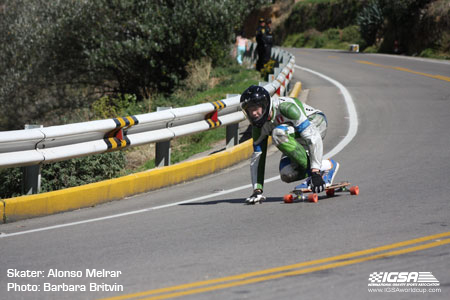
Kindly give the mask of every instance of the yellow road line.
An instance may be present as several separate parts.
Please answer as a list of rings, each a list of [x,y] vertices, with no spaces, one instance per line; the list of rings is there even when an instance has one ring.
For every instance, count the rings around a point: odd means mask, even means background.
[[[397,70],[414,74],[424,76],[431,78],[437,79],[450,82],[450,77],[445,76],[441,75],[436,75],[415,71],[407,68],[399,67],[384,65],[379,64],[367,61],[358,60],[357,62],[363,64],[379,67],[384,68]]]
[[[231,276],[186,284],[125,295],[103,299],[110,300],[134,299],[152,295],[173,292],[171,293],[152,297],[147,299],[164,299],[221,289],[275,279],[283,277],[298,275],[326,269],[338,267],[376,259],[391,256],[422,250],[450,243],[450,239],[439,241],[390,252],[377,254],[372,256],[363,256],[379,252],[400,248],[446,237],[450,237],[450,232],[446,232],[401,242],[365,250],[345,254],[316,260],[289,265],[258,271]],[[298,270],[295,269],[332,262],[335,263]],[[357,258],[352,260],[347,260],[351,258]]]
[[[189,295],[222,289],[255,283],[264,281],[273,280],[285,277],[299,275],[328,269],[335,268],[382,258],[394,256],[427,249],[434,247],[450,244],[450,239],[446,239],[444,240],[438,241],[418,246],[371,256],[345,261],[310,268],[292,271],[271,275],[234,282],[191,290],[162,295],[146,298],[142,298],[142,300],[155,300],[166,299]]]

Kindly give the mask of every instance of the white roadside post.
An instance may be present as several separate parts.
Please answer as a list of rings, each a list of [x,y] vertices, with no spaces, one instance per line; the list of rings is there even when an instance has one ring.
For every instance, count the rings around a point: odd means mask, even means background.
[[[155,146],[155,166],[158,167],[169,166],[170,164],[171,152],[170,144],[170,140],[165,141],[157,142]],[[172,107],[157,107],[157,112],[172,109]]]
[[[39,193],[41,188],[41,164],[36,164],[38,165],[34,165],[22,167],[22,193],[26,195],[35,194]],[[43,125],[33,125],[25,124],[25,130],[37,128],[43,128]]]
[[[227,125],[226,128],[226,149],[228,149],[239,144],[239,123],[232,123],[234,124]],[[235,97],[240,95],[238,94],[227,94],[226,96],[227,100],[229,98]]]

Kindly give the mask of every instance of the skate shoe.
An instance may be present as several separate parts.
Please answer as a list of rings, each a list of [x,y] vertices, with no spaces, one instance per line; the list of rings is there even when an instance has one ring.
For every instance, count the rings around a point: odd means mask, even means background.
[[[307,177],[304,181],[295,187],[296,190],[301,189],[310,189],[310,177]]]
[[[327,187],[333,184],[334,179],[339,169],[339,163],[332,159],[330,159],[331,165],[332,163],[332,168],[326,172],[325,173],[323,177],[324,180]]]

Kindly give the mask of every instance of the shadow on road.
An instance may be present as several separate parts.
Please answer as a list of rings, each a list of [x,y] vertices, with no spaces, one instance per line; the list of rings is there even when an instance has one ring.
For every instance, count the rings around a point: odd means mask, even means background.
[[[206,205],[213,205],[225,203],[236,204],[246,205],[245,202],[245,198],[241,198],[239,199],[230,199],[218,200],[202,202],[198,202],[179,204],[182,206],[187,206]],[[269,197],[263,202],[279,202],[280,204],[284,204],[283,199],[280,197]]]

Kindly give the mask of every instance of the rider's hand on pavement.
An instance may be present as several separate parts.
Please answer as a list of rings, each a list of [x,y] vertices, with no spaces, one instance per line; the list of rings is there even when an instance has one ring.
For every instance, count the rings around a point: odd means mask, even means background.
[[[246,203],[249,204],[255,204],[255,203],[264,201],[267,198],[261,194],[263,191],[259,189],[256,189],[251,196],[246,199]]]
[[[325,188],[325,183],[322,177],[320,172],[313,172],[311,176],[311,189],[314,193],[318,193],[322,192]]]

